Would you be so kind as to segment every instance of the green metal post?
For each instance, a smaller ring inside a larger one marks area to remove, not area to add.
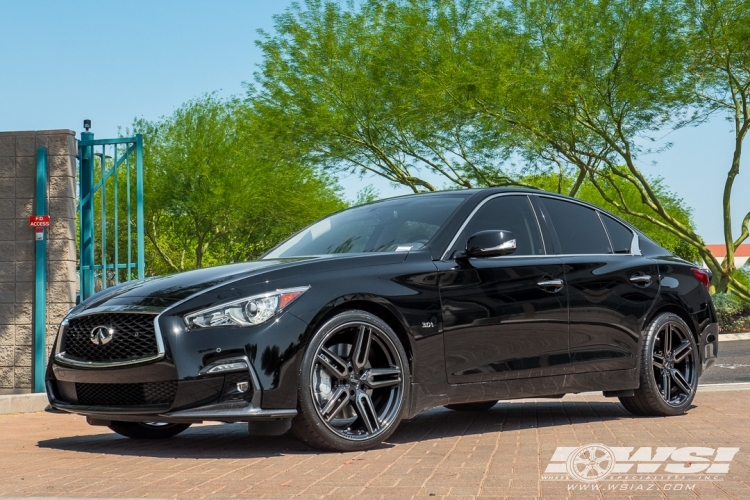
[[[80,165],[79,186],[79,194],[81,202],[80,211],[80,275],[81,279],[80,286],[81,299],[85,299],[94,294],[94,226],[93,199],[94,145],[86,145],[79,148]],[[94,141],[94,134],[90,132],[81,132],[81,141]]]
[[[144,235],[144,209],[143,204],[144,200],[143,189],[143,138],[141,134],[136,134],[136,178],[137,200],[136,212],[137,222],[137,263],[138,279],[143,279],[145,275]]]
[[[101,176],[100,180],[101,184],[101,210],[100,215],[101,235],[102,265],[102,274],[101,278],[102,282],[102,290],[107,289],[107,257],[106,253],[107,249],[107,236],[106,232],[107,226],[106,188],[105,176],[106,170],[106,145],[102,145],[101,160],[100,164],[101,170]]]
[[[33,379],[34,392],[45,392],[46,343],[46,301],[47,279],[47,228],[35,228],[41,230],[35,242],[35,291],[34,298]],[[47,198],[48,173],[47,154],[47,148],[37,148],[36,153],[36,185],[35,216],[48,215]]]
[[[127,274],[126,281],[130,281],[132,276],[132,230],[131,207],[131,183],[130,152],[126,147],[126,171],[127,175],[126,180],[126,190],[127,194],[126,199],[127,223]]]
[[[114,213],[113,215],[114,219],[113,231],[114,239],[114,246],[113,250],[114,254],[113,276],[115,285],[119,283],[119,224],[118,215],[119,211],[118,198],[118,191],[119,189],[118,184],[119,170],[114,171],[114,201],[113,199]],[[114,145],[114,151],[113,156],[115,165],[117,165],[118,156],[117,155],[117,145]]]

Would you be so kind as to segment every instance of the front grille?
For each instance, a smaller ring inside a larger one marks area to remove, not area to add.
[[[119,362],[150,357],[158,354],[153,314],[129,313],[102,313],[83,316],[71,319],[65,332],[61,350],[65,352],[65,356],[79,360],[94,362]],[[100,326],[111,328],[114,332],[110,342],[102,345],[92,342],[92,330]]]
[[[167,382],[116,384],[75,383],[78,404],[94,406],[115,406],[119,407],[153,405],[171,405],[175,398],[177,387],[177,381],[169,381]]]

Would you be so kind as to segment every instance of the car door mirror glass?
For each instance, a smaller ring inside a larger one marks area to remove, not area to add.
[[[481,231],[471,236],[468,240],[465,255],[469,257],[488,257],[509,255],[515,252],[517,248],[517,242],[516,238],[512,232],[503,230],[491,230],[487,231]]]

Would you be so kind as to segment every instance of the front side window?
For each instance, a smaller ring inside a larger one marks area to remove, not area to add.
[[[612,253],[608,237],[596,211],[582,205],[552,198],[540,197],[543,203],[554,227],[561,247],[562,254],[607,254]]]
[[[457,193],[446,195],[410,196],[377,202],[343,211],[326,218],[301,231],[265,255],[265,259],[351,253],[406,251],[422,248],[435,234],[468,195]]]
[[[538,224],[530,202],[527,196],[523,195],[516,196],[501,196],[490,200],[483,204],[470,220],[461,233],[454,246],[453,251],[465,249],[469,237],[481,231],[492,230],[505,230],[513,233],[517,241],[517,249],[512,255],[516,256],[533,255],[543,255],[545,252]]]

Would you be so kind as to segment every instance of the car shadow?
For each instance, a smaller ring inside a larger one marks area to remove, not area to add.
[[[479,412],[463,412],[437,408],[426,411],[411,420],[403,422],[391,437],[377,448],[386,448],[406,443],[494,432],[513,431],[536,428],[585,424],[633,417],[616,402],[595,402],[559,400],[540,401],[500,402],[490,410]],[[159,458],[210,458],[221,459],[265,457],[322,453],[305,445],[288,433],[282,436],[248,436],[246,424],[218,424],[194,426],[176,437],[164,440],[134,440],[110,433],[65,437],[39,441],[38,446],[42,448],[97,454],[152,457]]]

